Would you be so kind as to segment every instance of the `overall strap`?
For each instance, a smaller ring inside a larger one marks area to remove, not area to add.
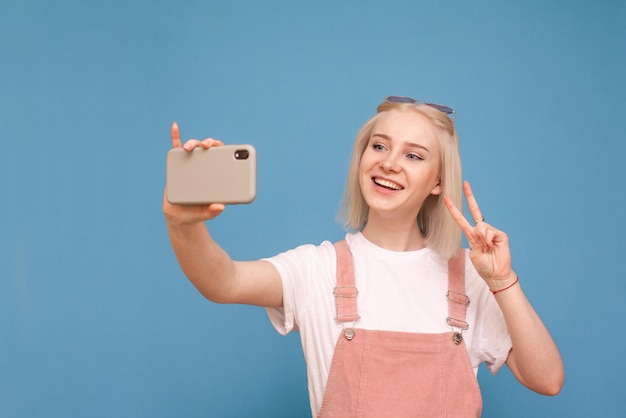
[[[470,302],[469,298],[465,293],[465,250],[461,247],[457,252],[454,257],[449,260],[448,265],[448,291],[446,296],[448,301],[448,317],[446,320],[449,326],[457,328],[461,330],[468,330],[469,324],[465,321],[467,308]]]
[[[355,285],[355,280],[353,258],[349,247],[345,239],[334,243],[337,261],[336,272],[336,285],[334,291],[336,310],[336,319],[340,322],[353,322],[360,318],[357,307],[357,300],[358,290]]]

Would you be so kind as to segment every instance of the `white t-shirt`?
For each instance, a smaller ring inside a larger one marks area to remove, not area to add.
[[[353,326],[364,329],[421,333],[445,333],[451,330],[447,324],[448,306],[446,295],[448,282],[447,263],[435,252],[427,248],[415,251],[395,252],[376,246],[359,233],[345,235],[353,256],[356,284],[358,291],[357,305],[361,318]],[[317,416],[322,401],[336,342],[344,326],[335,320],[335,303],[333,292],[336,282],[336,256],[332,242],[325,241],[320,245],[303,245],[268,259],[279,271],[283,287],[283,308],[267,308],[269,318],[278,332],[284,335],[293,330],[299,330],[306,364],[309,394],[313,416]],[[502,313],[485,283],[475,270],[466,255],[466,293],[470,299],[466,317],[470,328],[462,333],[475,374],[480,363],[485,362],[489,370],[495,374],[506,360],[511,347],[511,342]]]

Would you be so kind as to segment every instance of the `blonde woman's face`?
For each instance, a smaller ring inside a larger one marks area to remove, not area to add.
[[[382,114],[374,126],[367,146],[362,156],[359,168],[359,182],[361,191],[370,211],[368,218],[372,220],[372,215],[378,215],[382,217],[405,218],[414,222],[424,201],[430,194],[441,194],[439,174],[440,168],[440,148],[435,129],[427,118],[418,113],[410,111],[391,110]]]

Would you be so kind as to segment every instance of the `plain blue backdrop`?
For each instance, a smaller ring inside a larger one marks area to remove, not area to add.
[[[510,234],[515,266],[526,293],[559,343],[568,376],[561,395],[549,399],[526,390],[505,369],[494,378],[482,367],[479,376],[484,396],[484,417],[615,417],[623,415],[626,277],[624,273],[624,178],[626,91],[626,2],[620,0],[438,1],[141,1],[1,0],[0,19],[0,417],[296,417],[310,415],[304,365],[297,334],[281,337],[273,331],[262,308],[215,305],[204,300],[182,275],[170,247],[161,208],[170,123],[178,120],[184,138],[213,136],[230,143],[253,143],[259,154],[258,197],[252,205],[231,207],[210,226],[216,238],[237,260],[271,256],[296,245],[338,239],[344,233],[336,219],[354,134],[386,94],[410,95],[455,107],[466,179],[470,179],[487,220]]]

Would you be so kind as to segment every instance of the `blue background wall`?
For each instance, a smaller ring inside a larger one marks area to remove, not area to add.
[[[471,180],[488,221],[510,233],[516,267],[526,292],[560,346],[567,370],[567,383],[558,398],[545,398],[522,388],[506,370],[494,378],[482,369],[479,375],[484,394],[484,417],[614,417],[623,412],[626,278],[624,271],[624,176],[626,93],[626,3],[622,1],[483,1],[204,1],[70,1],[2,0],[0,12],[0,417],[112,417],[305,416],[309,413],[304,366],[297,335],[281,337],[273,331],[262,308],[214,305],[204,300],[182,276],[169,245],[161,209],[170,122],[179,121],[184,138],[214,136],[230,143],[253,142],[259,153],[259,193],[253,205],[231,207],[209,227],[235,259],[266,257],[299,244],[340,238],[344,232],[335,221],[354,135],[385,94],[403,94],[448,104],[456,109],[466,179]]]

